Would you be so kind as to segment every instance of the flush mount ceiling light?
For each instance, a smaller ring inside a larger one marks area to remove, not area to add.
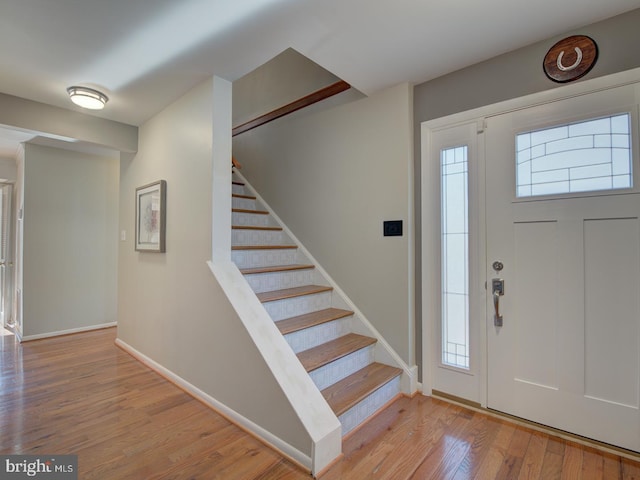
[[[108,96],[99,91],[91,88],[79,86],[72,86],[67,88],[67,91],[73,103],[81,107],[94,110],[103,109],[108,100]]]

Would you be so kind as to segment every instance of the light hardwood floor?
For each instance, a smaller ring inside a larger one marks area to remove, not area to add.
[[[25,343],[17,346],[12,336],[0,336],[0,454],[78,454],[80,479],[154,479],[293,480],[310,478],[307,473],[139,363],[114,345],[115,328]],[[349,479],[480,479],[640,479],[640,464],[615,455],[606,454],[499,419],[445,402],[420,396],[400,399],[345,441],[343,458],[322,476],[322,480]]]

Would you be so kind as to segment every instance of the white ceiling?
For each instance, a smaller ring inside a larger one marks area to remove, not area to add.
[[[639,0],[338,0],[0,0],[0,92],[70,109],[79,109],[70,103],[65,88],[75,84],[95,86],[111,97],[106,109],[94,115],[138,126],[208,76],[217,75],[230,80],[235,80],[286,49],[292,47],[366,94],[402,82],[421,82],[540,40],[640,7]]]

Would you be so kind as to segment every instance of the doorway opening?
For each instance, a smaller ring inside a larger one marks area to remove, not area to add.
[[[0,183],[0,324],[4,330],[12,332],[15,325],[13,309],[14,285],[14,261],[13,242],[14,234],[13,202],[14,186],[12,183]]]

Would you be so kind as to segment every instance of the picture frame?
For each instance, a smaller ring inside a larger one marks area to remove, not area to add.
[[[135,250],[141,252],[147,252],[166,253],[166,180],[160,180],[155,182],[136,188],[135,195]]]

